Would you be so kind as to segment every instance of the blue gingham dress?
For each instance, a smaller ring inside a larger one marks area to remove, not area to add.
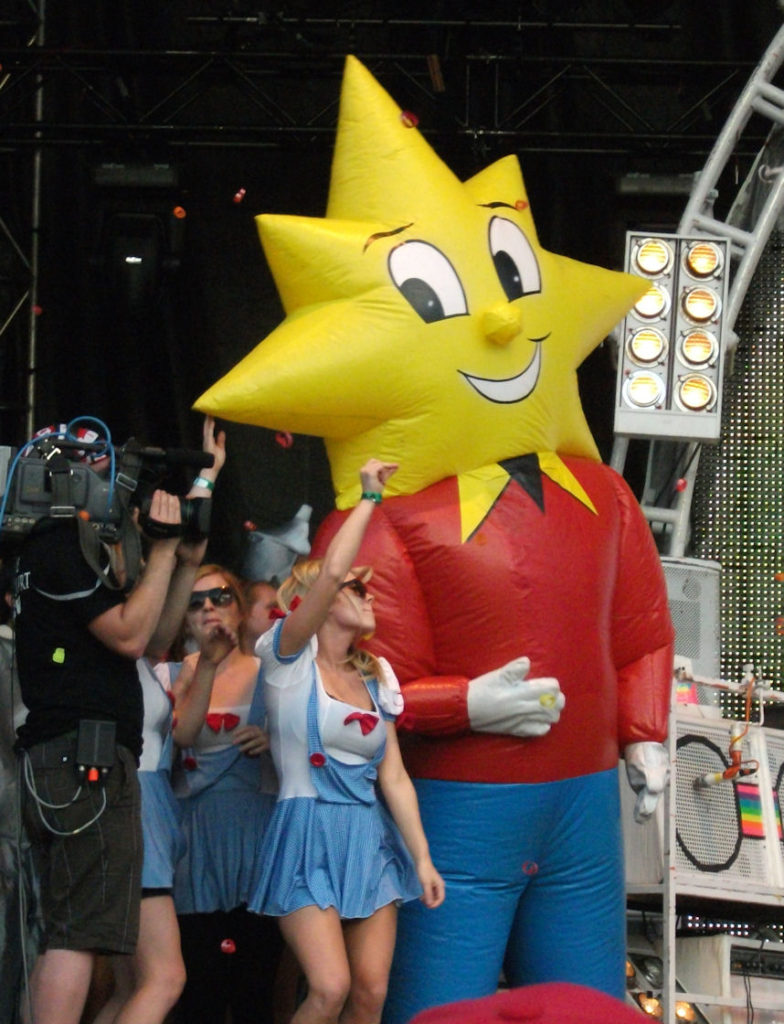
[[[178,914],[226,912],[247,903],[252,883],[259,871],[259,845],[275,805],[277,782],[269,752],[257,757],[248,757],[231,743],[231,732],[222,727],[216,732],[204,725],[193,747],[183,749],[175,784],[175,792],[183,812],[183,826],[187,841],[186,853],[177,865],[174,888],[175,905]],[[240,719],[238,725],[253,724],[265,727],[265,713],[260,677],[255,684],[249,706],[220,708],[210,705],[210,712],[231,713]]]
[[[142,885],[143,889],[172,889],[176,863],[185,851],[185,840],[181,825],[181,812],[172,790],[170,775],[173,754],[172,727],[171,678],[168,664],[159,664],[154,667],[144,657],[136,662],[142,688],[144,705],[143,746],[138,773],[141,795],[143,843],[143,862]]]
[[[378,722],[363,740],[358,719],[369,713],[325,696],[315,662],[317,646],[315,638],[296,656],[281,658],[278,649],[281,622],[261,637],[256,651],[262,658],[271,747],[281,785],[279,798],[261,847],[259,877],[249,901],[249,909],[278,917],[309,905],[336,908],[343,919],[366,918],[384,905],[420,898],[422,891],[413,862],[394,821],[376,794],[377,769],[386,747],[386,723],[402,711],[402,698],[392,669],[383,664],[389,685],[380,687],[376,679],[366,681]],[[347,754],[322,741],[323,708],[331,704],[327,711],[345,721]]]

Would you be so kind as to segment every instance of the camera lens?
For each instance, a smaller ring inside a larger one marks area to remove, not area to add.
[[[209,534],[212,502],[210,498],[180,498],[180,507],[183,538],[190,541],[197,541],[206,538]]]

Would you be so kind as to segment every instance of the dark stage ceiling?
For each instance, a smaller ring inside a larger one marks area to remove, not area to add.
[[[420,129],[456,173],[466,178],[502,154],[519,154],[542,243],[554,251],[609,267],[621,264],[626,229],[675,229],[694,173],[699,171],[750,73],[780,26],[783,14],[775,0],[535,2],[281,2],[271,5],[232,0],[47,1],[23,0],[5,0],[0,17],[0,262],[0,442],[20,444],[29,426],[88,414],[107,419],[119,441],[132,433],[155,445],[197,444],[200,423],[189,407],[194,398],[280,321],[282,313],[255,234],[255,213],[324,214],[342,66],[348,52],[361,58],[400,105],[417,113]],[[271,525],[290,517],[303,499],[323,513],[331,499],[321,444],[303,438],[284,450],[267,431],[230,428],[231,459],[225,486],[235,516]],[[109,270],[118,227],[153,225],[161,272],[150,291],[136,297],[121,293]],[[587,361],[580,376],[588,419],[605,454],[611,441],[609,394],[614,379],[609,354],[603,348]],[[726,172],[716,206],[731,200],[769,130],[751,122]],[[169,215],[175,205],[187,215],[176,224]]]

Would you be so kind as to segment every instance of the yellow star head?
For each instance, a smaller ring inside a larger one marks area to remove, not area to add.
[[[349,57],[346,65],[326,218],[259,216],[260,238],[287,315],[282,324],[196,402],[196,408],[225,419],[324,437],[339,507],[349,507],[358,499],[357,469],[370,456],[401,463],[388,492],[413,493],[438,480],[528,452],[550,451],[599,458],[579,401],[576,369],[646,288],[640,279],[557,256],[540,247],[517,158],[503,158],[466,182],[459,181],[359,61]]]

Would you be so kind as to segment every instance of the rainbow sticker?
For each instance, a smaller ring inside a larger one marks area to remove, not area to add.
[[[759,787],[752,784],[737,783],[736,789],[741,815],[741,826],[743,837],[754,838],[764,838],[761,801]]]
[[[676,687],[676,702],[679,704],[699,704],[697,685],[695,682],[684,680],[678,680]]]

